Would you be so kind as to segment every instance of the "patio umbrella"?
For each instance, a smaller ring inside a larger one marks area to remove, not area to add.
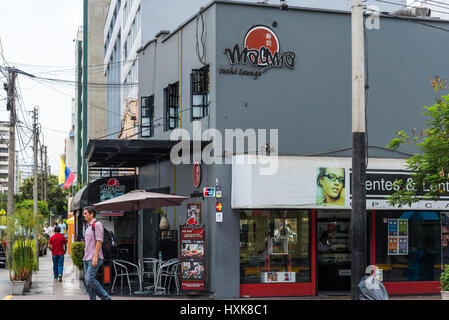
[[[93,206],[97,211],[102,210],[121,210],[129,212],[133,211],[137,211],[141,209],[146,209],[159,207],[174,206],[180,205],[185,200],[190,198],[187,197],[167,194],[150,192],[143,190],[134,190],[123,195],[94,204]]]

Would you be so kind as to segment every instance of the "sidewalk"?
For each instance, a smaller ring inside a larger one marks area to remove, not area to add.
[[[33,274],[31,290],[23,296],[11,296],[8,289],[10,286],[8,273],[7,269],[0,269],[0,286],[3,290],[0,290],[0,300],[89,300],[86,290],[82,281],[78,280],[76,269],[72,262],[71,256],[67,254],[64,259],[64,273],[62,282],[54,281],[52,268],[53,266],[51,254],[47,254],[39,258],[39,270]],[[195,296],[183,295],[170,297],[164,296],[112,296],[112,300],[210,300],[211,296]],[[350,295],[333,295],[322,294],[314,297],[297,297],[241,298],[242,301],[261,300],[350,300]],[[393,296],[391,296],[390,300],[441,300],[441,294],[436,295]]]
[[[76,271],[76,267],[74,266],[70,255],[66,254],[64,258],[63,282],[54,281],[53,276],[53,265],[51,253],[49,251],[47,254],[39,258],[39,270],[33,273],[31,290],[22,296],[8,296],[5,300],[85,300],[89,300],[83,284],[80,280],[77,279]]]

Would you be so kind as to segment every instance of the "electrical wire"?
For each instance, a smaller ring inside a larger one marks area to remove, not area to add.
[[[378,2],[390,4],[402,7],[402,8],[406,8],[409,6],[395,2],[383,0],[374,0]],[[436,12],[445,14],[449,14],[449,12],[445,11],[438,10],[434,10],[432,9],[433,12]],[[383,12],[379,12],[382,13],[387,14],[389,13]],[[391,16],[395,16],[395,17],[397,16],[393,15]]]

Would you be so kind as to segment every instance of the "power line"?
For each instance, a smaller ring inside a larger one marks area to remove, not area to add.
[[[374,1],[385,3],[394,5],[399,6],[403,8],[407,8],[407,5],[404,5],[396,2],[381,0],[376,0]],[[434,10],[432,9],[433,12],[436,12],[445,14],[449,14],[449,12],[448,11],[444,11]],[[381,13],[385,13],[385,12],[379,12]],[[386,14],[390,14],[388,13],[386,13]]]

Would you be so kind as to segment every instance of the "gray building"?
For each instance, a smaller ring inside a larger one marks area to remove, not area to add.
[[[313,295],[331,291],[349,291],[351,251],[350,211],[351,207],[351,63],[350,12],[344,11],[295,8],[280,10],[278,5],[215,1],[170,33],[162,31],[139,50],[139,117],[141,132],[139,144],[155,151],[144,159],[144,148],[112,148],[114,141],[105,143],[110,148],[103,155],[105,163],[127,153],[129,161],[140,161],[138,188],[191,196],[183,205],[164,209],[173,231],[185,223],[189,203],[200,204],[200,224],[205,226],[206,251],[205,274],[206,291],[213,293],[216,298],[234,298],[250,296],[280,296]],[[446,89],[436,93],[429,79],[437,77],[444,79],[449,71],[444,64],[449,24],[439,20],[380,16],[380,29],[366,29],[367,135],[367,178],[368,264],[380,266],[385,286],[390,294],[437,293],[443,254],[440,232],[447,201],[419,202],[411,208],[394,209],[384,200],[392,191],[395,178],[408,178],[404,160],[417,150],[407,145],[397,153],[384,148],[398,129],[417,130],[424,128],[423,106],[432,105]],[[139,213],[139,257],[157,256],[158,215],[150,210]],[[222,198],[203,197],[203,188],[216,186],[221,190]],[[91,164],[98,153],[93,141],[86,157]],[[194,161],[201,162],[200,184],[195,186],[193,177],[199,178]],[[222,203],[222,211],[217,213],[217,203]],[[161,140],[169,150],[162,152]],[[194,143],[178,144],[189,139]],[[134,150],[134,159],[128,153]]]
[[[130,102],[136,100],[138,95],[137,90],[139,63],[136,52],[149,41],[161,30],[173,30],[200,10],[202,6],[206,6],[211,0],[166,0],[162,1],[156,0],[112,0],[109,4],[108,13],[104,25],[104,73],[109,85],[107,93],[107,134],[109,138],[115,138],[119,136],[123,118]],[[289,7],[296,6],[350,11],[350,0],[288,0]],[[378,10],[390,12],[406,6],[406,0],[397,0],[393,3],[374,0],[368,0],[365,5],[370,6],[374,5]],[[268,5],[280,5],[280,0],[259,1],[255,0],[243,0],[234,2],[259,3],[264,2]]]

